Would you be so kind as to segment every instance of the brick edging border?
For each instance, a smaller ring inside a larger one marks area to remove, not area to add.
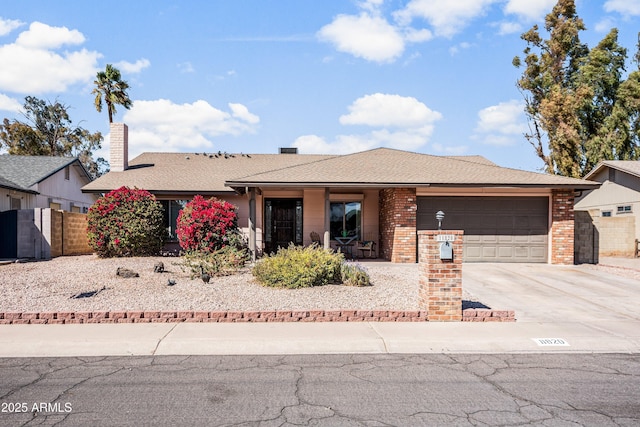
[[[96,323],[167,323],[181,322],[204,323],[277,322],[421,322],[427,321],[427,311],[377,310],[269,310],[267,311],[106,311],[84,312],[0,312],[0,324],[73,324]],[[513,322],[516,320],[514,311],[477,309],[465,309],[463,313],[462,321],[473,322]]]

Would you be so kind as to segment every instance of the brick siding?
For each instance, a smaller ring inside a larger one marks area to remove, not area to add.
[[[380,256],[384,259],[396,263],[415,263],[417,247],[416,224],[417,200],[415,188],[390,188],[381,190],[379,195],[380,205],[379,217],[380,231]]]
[[[419,307],[427,311],[427,317],[429,321],[459,321],[463,320],[462,311],[462,277],[463,231],[459,230],[424,230],[418,232],[420,260],[419,296]],[[449,261],[440,260],[440,247],[441,243],[436,240],[437,235],[454,235],[454,241],[450,242],[453,246],[453,259]]]
[[[551,264],[574,264],[574,195],[572,190],[552,190],[552,217],[551,240]]]

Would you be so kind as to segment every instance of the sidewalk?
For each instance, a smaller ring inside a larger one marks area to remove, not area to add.
[[[0,357],[137,356],[164,355],[311,354],[371,353],[532,353],[567,352],[640,353],[640,321],[632,320],[617,321],[548,323],[468,323],[464,322],[442,323],[393,323],[379,322],[343,323],[211,324],[178,323],[170,324],[90,324],[68,325],[0,325]],[[568,345],[539,346],[534,338],[554,338],[564,340]]]

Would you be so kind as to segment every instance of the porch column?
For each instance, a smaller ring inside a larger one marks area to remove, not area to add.
[[[325,249],[330,249],[330,188],[325,186],[325,199],[324,220],[324,233],[323,240]]]
[[[249,190],[250,199],[249,197],[249,243],[249,249],[251,254],[251,258],[255,263],[256,257],[256,218],[256,205],[255,188],[251,187]]]

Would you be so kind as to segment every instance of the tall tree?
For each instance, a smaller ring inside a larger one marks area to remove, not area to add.
[[[103,138],[100,132],[92,133],[79,126],[74,126],[67,111],[69,107],[57,101],[53,104],[47,101],[31,96],[26,96],[23,108],[24,121],[4,119],[0,127],[0,147],[4,145],[10,154],[21,155],[67,156],[78,157],[92,176],[96,177],[102,174],[109,165],[102,157],[94,161],[93,153],[96,149],[100,149]]]
[[[132,107],[132,102],[127,93],[129,86],[127,82],[122,80],[120,70],[107,63],[105,70],[98,72],[94,81],[95,87],[92,92],[95,96],[94,104],[98,112],[102,111],[103,100],[106,105],[109,119],[109,123],[113,123],[113,116],[116,112],[115,105],[121,105],[128,110]]]
[[[638,112],[640,74],[635,70],[624,79],[627,50],[619,45],[617,29],[612,29],[598,45],[591,50],[580,41],[580,32],[585,30],[584,24],[577,14],[574,0],[558,0],[552,11],[545,18],[545,29],[549,36],[548,41],[542,38],[537,25],[521,36],[527,44],[524,53],[525,70],[517,83],[525,98],[525,111],[529,119],[530,131],[524,135],[544,163],[546,172],[573,177],[581,177],[592,169],[600,160],[627,159],[638,159],[640,155],[640,140]],[[517,55],[512,63],[517,67],[524,65]]]

